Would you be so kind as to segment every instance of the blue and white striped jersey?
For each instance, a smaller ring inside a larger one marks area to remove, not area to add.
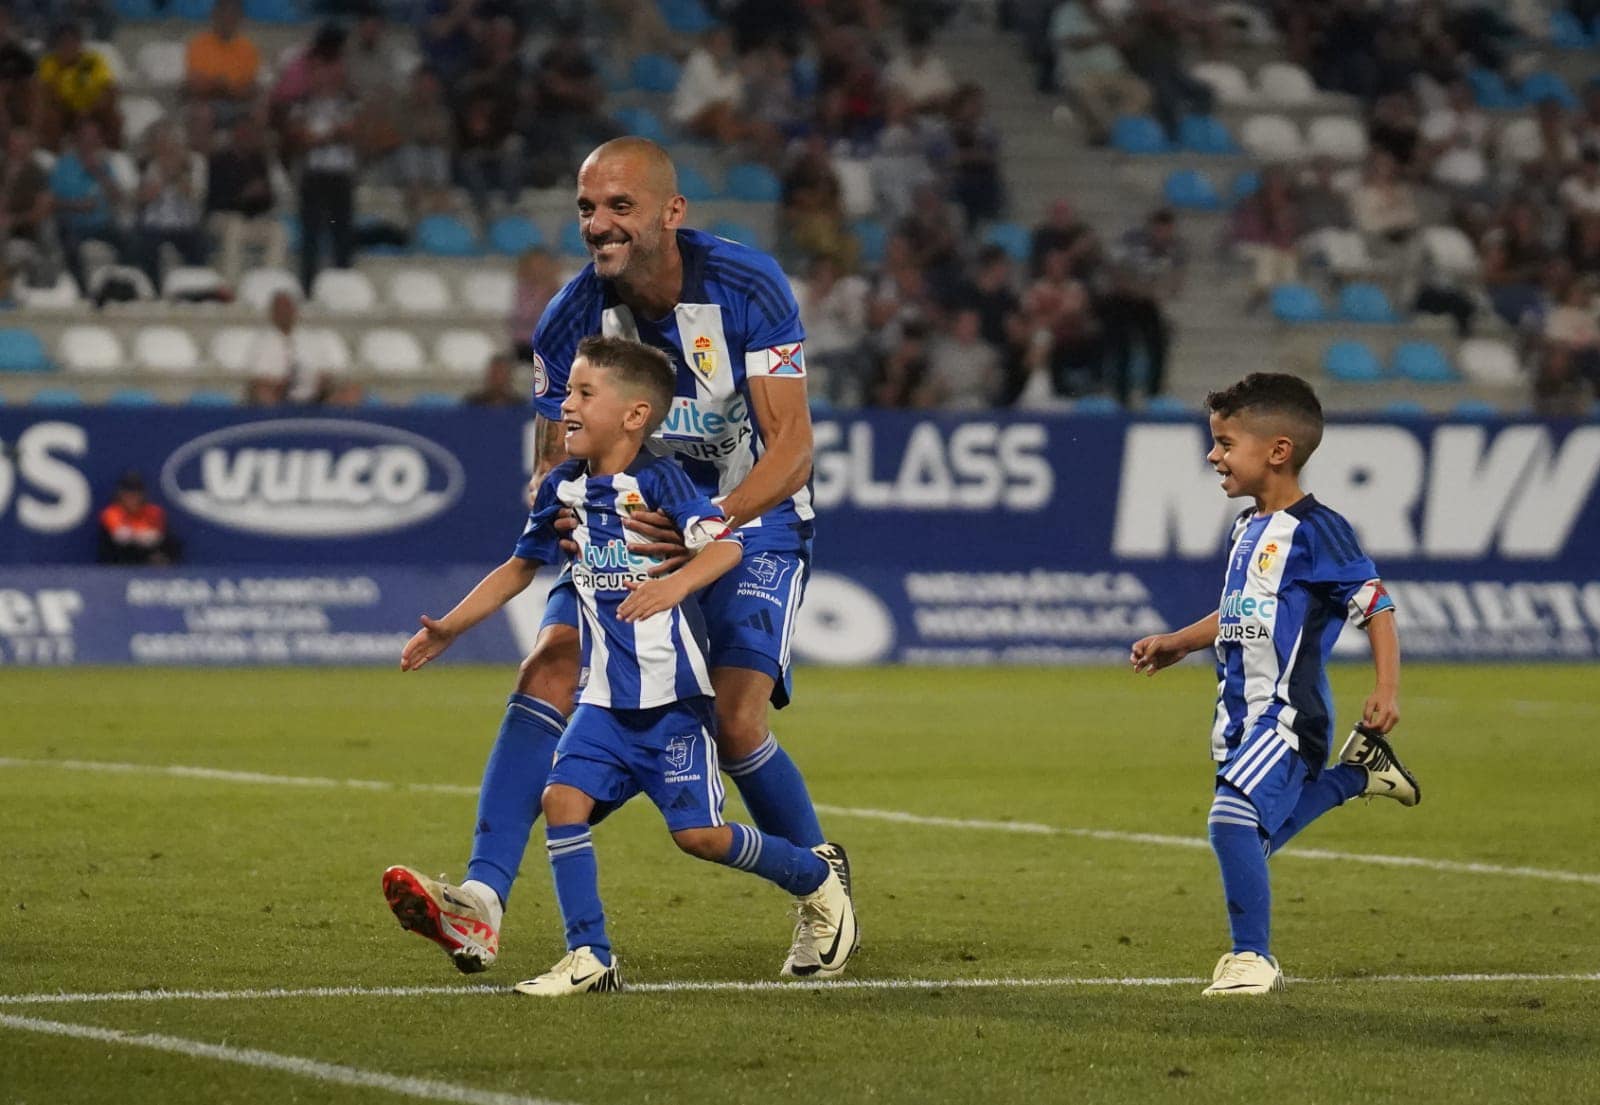
[[[676,236],[683,263],[683,286],[678,305],[665,318],[641,319],[619,301],[609,281],[598,278],[591,263],[554,297],[534,333],[536,407],[543,417],[558,422],[577,345],[585,337],[600,334],[634,339],[667,352],[677,369],[677,394],[666,420],[649,443],[652,453],[674,455],[707,498],[729,493],[744,479],[762,452],[760,429],[749,399],[748,379],[759,377],[804,379],[803,332],[793,292],[777,263],[764,253],[698,230],[681,229]],[[813,516],[809,486],[757,519],[742,525],[746,530],[809,522]]]
[[[1309,495],[1282,511],[1261,515],[1247,509],[1236,521],[1219,609],[1220,626],[1215,644],[1219,693],[1212,736],[1213,756],[1220,763],[1258,724],[1274,724],[1316,773],[1326,760],[1334,714],[1325,664],[1345,621],[1359,626],[1393,606],[1373,563],[1363,552],[1347,520]]]
[[[583,670],[587,673],[578,700],[583,703],[618,709],[646,709],[713,693],[709,677],[705,627],[695,598],[636,623],[620,621],[616,611],[628,594],[627,581],[644,582],[655,561],[631,551],[629,546],[647,541],[621,524],[635,510],[661,510],[686,532],[700,519],[724,517],[720,509],[694,485],[676,462],[642,453],[625,472],[603,477],[590,476],[585,461],[572,459],[554,469],[539,488],[524,531],[516,545],[514,555],[546,565],[565,560],[554,521],[562,507],[571,508],[579,524],[571,535],[580,549],[570,568],[578,599]],[[740,540],[732,531],[726,539]]]

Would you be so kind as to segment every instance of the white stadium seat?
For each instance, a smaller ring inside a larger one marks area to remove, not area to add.
[[[164,89],[175,88],[184,82],[186,64],[186,43],[177,39],[158,39],[145,42],[140,46],[136,54],[137,67],[151,86]]]
[[[1498,143],[1498,154],[1503,161],[1516,165],[1520,165],[1538,158],[1542,151],[1542,141],[1537,121],[1527,116],[1509,121],[1500,132]]]
[[[1300,66],[1286,62],[1272,62],[1263,66],[1257,74],[1257,88],[1261,101],[1274,106],[1300,106],[1313,102],[1317,97],[1317,91],[1311,76]]]
[[[474,378],[481,376],[489,360],[499,349],[494,341],[480,330],[452,329],[441,333],[435,345],[435,364],[452,375]]]
[[[1254,98],[1246,75],[1238,66],[1224,62],[1206,62],[1196,65],[1191,71],[1191,76],[1210,87],[1218,102],[1227,105],[1247,104]]]
[[[135,266],[119,264],[105,264],[93,271],[89,278],[89,286],[86,291],[87,299],[96,299],[107,282],[115,281],[129,285],[134,289],[136,299],[143,301],[156,299],[155,290],[148,277],[143,271]]]
[[[1514,350],[1506,342],[1488,338],[1473,338],[1462,342],[1458,350],[1456,360],[1464,375],[1473,382],[1492,385],[1520,385],[1526,383],[1526,378]]]
[[[1368,150],[1367,136],[1364,129],[1358,120],[1349,116],[1329,115],[1316,118],[1309,123],[1305,134],[1311,154],[1324,155],[1336,161],[1357,161],[1365,158]]]
[[[163,281],[163,299],[199,298],[219,292],[226,286],[220,273],[208,267],[198,266],[179,266],[168,271]]]
[[[144,326],[135,337],[133,347],[133,359],[140,367],[159,372],[190,373],[198,368],[200,360],[198,349],[188,331],[178,326]]]
[[[58,277],[55,283],[48,287],[34,287],[22,281],[14,286],[20,302],[26,308],[32,310],[72,310],[82,305],[82,297],[76,282],[70,274],[63,272]]]
[[[1440,272],[1458,277],[1473,277],[1479,272],[1480,262],[1476,248],[1468,236],[1456,227],[1443,225],[1425,227],[1420,236],[1421,246],[1426,260]]]
[[[130,143],[138,143],[151,127],[163,119],[167,113],[161,104],[153,98],[145,96],[128,96],[121,100],[121,108],[123,116],[123,127],[125,140]]]
[[[114,333],[106,327],[97,325],[74,325],[64,330],[59,343],[59,353],[62,364],[68,371],[99,374],[114,373],[124,366],[123,350]]]
[[[247,326],[228,326],[216,331],[209,344],[209,355],[212,362],[228,373],[242,374],[248,371],[247,359],[253,343],[263,328]]]
[[[1251,155],[1263,161],[1278,162],[1298,160],[1304,155],[1300,133],[1292,120],[1280,114],[1257,114],[1247,118],[1241,130],[1241,143]]]
[[[348,342],[334,329],[323,327],[305,327],[304,332],[308,340],[320,346],[323,355],[326,359],[328,369],[336,373],[346,373],[351,369],[352,357]]]
[[[115,83],[119,85],[126,85],[129,72],[128,63],[116,45],[112,42],[100,40],[89,40],[84,42],[84,49],[99,54],[104,61]]]
[[[1375,267],[1364,237],[1357,231],[1328,227],[1308,235],[1301,241],[1301,250],[1309,256],[1318,258],[1335,274],[1345,276],[1369,273]]]
[[[326,269],[316,275],[312,287],[312,301],[318,305],[337,314],[364,314],[373,310],[377,304],[377,293],[371,281],[364,273],[351,269]]]
[[[368,330],[360,339],[358,355],[362,366],[376,373],[387,375],[416,375],[422,372],[424,365],[423,351],[415,338],[407,331],[389,328]]]
[[[296,277],[285,270],[273,268],[255,268],[243,273],[238,290],[238,299],[255,309],[265,311],[278,291],[288,291],[298,302],[301,298],[301,287]]]
[[[414,268],[397,271],[393,276],[388,286],[388,298],[391,303],[405,313],[438,313],[449,309],[451,305],[449,289],[438,273],[428,269]]]
[[[469,310],[487,315],[504,316],[513,309],[515,297],[515,279],[509,272],[496,270],[483,270],[470,273],[461,282],[459,302]]]

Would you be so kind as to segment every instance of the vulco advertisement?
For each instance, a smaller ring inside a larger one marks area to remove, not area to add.
[[[533,435],[525,412],[412,412],[366,417],[92,409],[66,413],[0,412],[0,663],[390,664],[420,611],[440,612],[509,551],[520,529]],[[814,490],[818,514],[816,553],[794,649],[802,660],[827,663],[1032,664],[1120,662],[1134,638],[1187,622],[1216,606],[1226,531],[1242,503],[1224,499],[1203,457],[1210,442],[1202,422],[881,413],[817,421]],[[1306,474],[1307,486],[1349,518],[1398,602],[1408,658],[1571,659],[1600,656],[1600,424],[1366,422],[1333,423]],[[182,564],[160,569],[95,568],[98,513],[127,469],[139,470],[184,547]],[[510,663],[532,642],[540,594],[456,647],[459,658]],[[1363,639],[1352,632],[1340,645],[1359,652]]]

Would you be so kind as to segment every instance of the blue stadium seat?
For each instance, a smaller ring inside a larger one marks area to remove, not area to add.
[[[1346,340],[1333,343],[1325,351],[1323,359],[1323,370],[1330,378],[1344,382],[1374,382],[1383,378],[1383,369],[1375,353],[1363,342]]]
[[[1391,362],[1394,374],[1409,380],[1425,383],[1448,383],[1457,380],[1457,374],[1444,352],[1433,343],[1424,341],[1411,341],[1400,344],[1393,352]]]
[[[158,15],[154,0],[116,0],[114,7],[115,12],[121,19],[138,21],[156,19]]]
[[[239,397],[227,392],[212,390],[196,390],[189,395],[187,401],[188,405],[194,407],[216,408],[231,407],[237,405]]]
[[[36,406],[51,406],[56,407],[79,406],[83,405],[83,398],[77,391],[66,388],[46,388],[38,391],[33,396],[32,403]]]
[[[632,86],[643,91],[661,93],[670,93],[676,88],[680,73],[678,63],[667,55],[656,53],[647,53],[635,59],[630,71]]]
[[[1575,14],[1567,9],[1559,9],[1551,13],[1548,27],[1550,45],[1560,49],[1587,49],[1595,44],[1593,39]]]
[[[1187,151],[1205,154],[1231,154],[1239,152],[1239,147],[1225,123],[1215,116],[1185,116],[1180,120],[1178,143]]]
[[[576,221],[563,222],[560,240],[560,252],[563,256],[585,258],[590,257],[581,228]]]
[[[1190,169],[1178,169],[1168,174],[1164,184],[1164,194],[1167,205],[1184,210],[1213,211],[1221,208],[1221,201],[1209,177],[1201,171]]]
[[[1505,110],[1517,108],[1520,104],[1520,98],[1508,88],[1498,72],[1483,68],[1475,68],[1467,73],[1467,81],[1473,92],[1478,106],[1492,110]]]
[[[717,21],[707,13],[699,0],[658,0],[658,8],[663,19],[671,30],[679,35],[697,36],[717,25]]]
[[[12,328],[0,329],[0,372],[17,373],[47,372],[53,367],[41,341],[31,330]]]
[[[1498,419],[1502,412],[1495,404],[1481,399],[1470,398],[1459,401],[1454,407],[1452,413],[1458,418],[1474,420],[1491,420]]]
[[[245,17],[259,22],[277,24],[296,24],[304,21],[308,17],[297,0],[244,0],[243,9]]]
[[[1168,152],[1171,147],[1161,126],[1152,116],[1120,116],[1113,124],[1111,135],[1111,146],[1121,152],[1131,154],[1156,154]]]
[[[1322,321],[1325,315],[1321,300],[1313,289],[1303,284],[1283,284],[1273,288],[1271,294],[1271,307],[1274,317],[1281,321],[1294,323]]]
[[[1015,222],[998,222],[989,226],[982,241],[987,245],[998,245],[1015,261],[1022,262],[1027,261],[1031,254],[1032,244],[1031,230]]]
[[[1566,80],[1557,73],[1549,70],[1540,70],[1529,75],[1524,81],[1521,87],[1521,94],[1524,101],[1530,104],[1536,104],[1544,100],[1553,99],[1569,110],[1576,109],[1579,105],[1578,98]]]
[[[454,394],[438,392],[423,392],[415,395],[411,401],[411,407],[421,409],[451,409],[461,405],[461,397]]]
[[[628,106],[617,109],[612,116],[613,120],[628,134],[664,145],[670,141],[666,128],[657,114],[648,108],[640,106]]]
[[[1075,400],[1070,411],[1074,414],[1092,417],[1110,417],[1122,414],[1122,407],[1114,397],[1102,395],[1088,395]]]
[[[1365,282],[1354,282],[1344,287],[1340,293],[1338,311],[1339,317],[1347,321],[1376,324],[1392,324],[1400,321],[1383,289],[1377,285]]]
[[[736,220],[728,219],[719,219],[711,224],[708,229],[713,235],[755,248],[762,248],[760,237],[755,228]]]
[[[858,220],[851,225],[851,231],[860,245],[860,258],[863,263],[874,267],[882,263],[885,255],[888,237],[888,230],[881,220],[869,217]]]
[[[679,192],[690,202],[705,202],[715,200],[719,194],[718,190],[708,177],[692,164],[678,164],[677,171]]]
[[[1428,411],[1419,401],[1402,399],[1389,402],[1383,407],[1383,412],[1386,416],[1407,419],[1415,419],[1427,417]]]
[[[279,215],[279,220],[285,231],[287,241],[286,246],[290,255],[297,255],[300,251],[302,239],[302,225],[298,215],[286,212]]]
[[[490,227],[487,235],[489,248],[496,253],[511,256],[517,256],[529,250],[544,246],[544,236],[538,225],[525,216],[512,214],[497,219]]]
[[[726,171],[725,190],[729,199],[747,202],[777,202],[781,197],[781,183],[772,171],[761,165],[747,162],[733,165]]]
[[[415,247],[425,253],[437,256],[464,257],[475,256],[481,253],[479,245],[470,227],[458,217],[444,214],[434,214],[423,217],[416,226],[413,239]]]
[[[1230,200],[1235,204],[1252,195],[1260,188],[1260,173],[1252,168],[1238,172],[1233,179],[1230,189]]]
[[[214,0],[172,0],[165,11],[168,16],[188,20],[204,21],[209,19],[214,5]]]
[[[1197,413],[1182,401],[1172,395],[1157,395],[1149,398],[1143,409],[1143,413],[1146,417],[1167,419],[1192,417]]]
[[[123,407],[147,407],[160,405],[161,402],[154,393],[145,389],[135,388],[124,388],[111,393],[107,398],[105,405]]]

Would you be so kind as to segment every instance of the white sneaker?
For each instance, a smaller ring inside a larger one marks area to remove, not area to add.
[[[1354,728],[1339,755],[1339,763],[1356,765],[1366,768],[1368,778],[1363,797],[1382,796],[1394,799],[1404,806],[1409,807],[1419,804],[1422,796],[1419,783],[1397,758],[1389,741],[1381,733],[1358,724]]]
[[[498,918],[495,911],[473,891],[445,882],[443,876],[436,880],[405,866],[392,866],[384,872],[382,882],[384,896],[403,928],[430,939],[443,949],[462,973],[476,973],[486,970],[494,963],[498,953]]]
[[[797,920],[791,950],[780,972],[782,977],[835,977],[843,972],[846,964],[859,946],[859,934],[853,904],[848,889],[849,870],[848,859],[842,847],[827,842],[814,848],[814,852],[829,863],[829,875],[815,892],[797,899]]]
[[[558,997],[587,992],[621,992],[624,988],[619,969],[620,963],[614,956],[609,966],[602,964],[589,946],[583,946],[569,952],[545,974],[518,983],[513,987],[516,993],[547,997]]]
[[[1206,996],[1231,995],[1260,995],[1283,990],[1286,982],[1276,959],[1249,951],[1224,955],[1219,961],[1214,971],[1212,984],[1201,993]]]

